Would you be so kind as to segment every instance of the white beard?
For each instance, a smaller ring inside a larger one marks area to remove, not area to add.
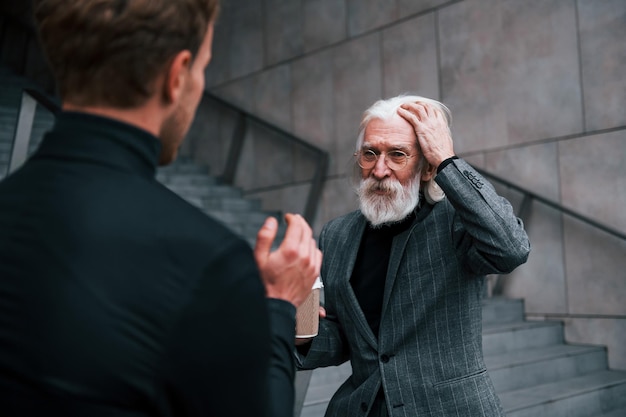
[[[404,220],[420,203],[420,182],[419,178],[414,178],[407,186],[403,186],[398,180],[388,178],[380,181],[370,177],[362,180],[357,190],[361,211],[374,227],[378,227],[384,224],[398,222]],[[374,192],[380,190],[388,192],[388,195],[379,195]]]

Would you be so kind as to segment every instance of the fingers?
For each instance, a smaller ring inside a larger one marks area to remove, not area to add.
[[[398,108],[397,113],[411,124],[416,128],[420,122],[417,118],[417,117],[414,113],[403,107],[399,107],[401,108]]]
[[[299,243],[305,240],[310,239],[312,235],[312,231],[308,224],[301,215],[288,213],[284,216],[287,224],[287,228],[284,241],[283,242],[289,244]]]
[[[295,260],[301,257],[308,257],[311,253],[310,242],[312,238],[312,230],[306,221],[301,215],[295,214],[286,214],[285,217],[287,224],[287,228],[284,240],[281,244],[280,248],[284,255],[287,262]]]
[[[326,316],[326,311],[324,307],[320,306],[319,309],[319,317],[321,318],[325,318]]]
[[[439,109],[433,106],[429,105],[425,103],[419,103],[406,103],[400,106],[399,110],[401,109],[407,112],[414,114],[420,121],[424,121],[431,117],[436,117],[438,112],[440,113]]]
[[[263,225],[257,234],[257,238],[254,250],[254,255],[258,265],[259,265],[260,269],[267,259],[277,233],[278,227],[277,220],[273,217],[268,217]]]
[[[303,217],[297,214],[286,214],[287,229],[283,240],[277,250],[271,251],[272,242],[275,240],[277,227],[276,219],[268,219],[257,235],[257,242],[255,248],[255,256],[266,291],[267,297],[283,299],[292,303],[297,307],[303,302],[310,293],[315,280],[320,274],[322,254],[313,238],[313,233],[311,228]]]
[[[420,150],[428,162],[433,166],[437,166],[448,157],[454,155],[454,151],[448,125],[448,121],[443,111],[435,105],[431,105],[424,103],[406,103],[399,107],[397,113],[411,124],[414,128]]]
[[[398,114],[414,125],[417,129],[420,123],[434,122],[435,121],[443,126],[448,126],[448,120],[442,110],[436,106],[425,103],[406,103],[398,108]]]

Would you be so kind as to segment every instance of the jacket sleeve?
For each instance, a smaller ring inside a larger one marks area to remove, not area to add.
[[[298,369],[305,370],[314,369],[319,367],[336,366],[340,365],[349,360],[349,354],[347,351],[347,344],[340,330],[340,325],[336,321],[327,319],[321,319],[319,333],[310,344],[298,348],[295,352],[296,362]]]
[[[206,267],[184,310],[173,327],[164,356],[160,395],[163,408],[169,409],[163,414],[172,415],[226,417],[247,417],[254,416],[273,417],[279,414],[269,414],[268,373],[270,362],[276,363],[275,357],[271,356],[274,343],[271,338],[267,299],[250,249],[244,241],[225,242],[222,250]],[[274,356],[290,355],[292,351],[283,349],[275,351]],[[276,373],[285,379],[288,366]],[[285,380],[279,385],[287,387],[290,383]]]
[[[269,313],[271,334],[271,356],[268,379],[269,397],[269,415],[273,417],[293,417],[295,396],[294,389],[295,365],[292,353],[295,337],[295,308],[291,303],[276,299],[267,299]]]
[[[448,200],[455,210],[454,229],[452,233],[459,252],[467,254],[467,264],[475,274],[482,275],[493,273],[508,273],[527,260],[530,250],[530,243],[521,220],[516,217],[509,202],[497,194],[492,185],[466,162],[461,159],[456,159],[442,169],[434,179],[445,193]]]
[[[297,348],[294,352],[298,369],[306,370],[321,367],[340,365],[349,359],[348,346],[342,327],[337,319],[337,314],[336,303],[331,292],[325,292],[325,301],[324,305],[326,312],[326,318],[320,319],[318,336],[314,337],[311,343]],[[333,258],[336,254],[329,246],[330,242],[326,241],[330,225],[326,225],[323,229],[320,235],[319,242],[320,248],[324,254],[322,266],[321,277],[325,288],[329,288],[333,284],[330,282],[333,278],[331,275],[329,264],[333,262]]]

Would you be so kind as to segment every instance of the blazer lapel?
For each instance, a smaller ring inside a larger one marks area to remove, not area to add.
[[[336,275],[341,278],[341,288],[340,293],[343,299],[346,311],[357,325],[357,329],[372,348],[377,348],[377,341],[370,327],[360,306],[350,283],[350,281],[358,253],[359,248],[366,225],[366,220],[362,215],[358,215],[352,224],[348,224],[346,228],[345,262],[342,270]]]
[[[429,204],[425,203],[418,211],[411,227],[407,230],[394,238],[392,243],[391,254],[387,271],[385,286],[381,316],[381,324],[390,300],[392,291],[394,286],[398,270],[405,253],[407,243],[418,223],[422,221],[430,212],[433,206]]]

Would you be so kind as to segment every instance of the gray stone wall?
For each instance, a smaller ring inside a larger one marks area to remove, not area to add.
[[[377,99],[410,92],[438,99],[452,108],[455,151],[471,163],[626,233],[626,1],[616,0],[225,0],[216,32],[213,62],[207,72],[207,89],[331,153],[329,174],[314,227],[318,233],[325,221],[356,208],[356,200],[347,181],[357,128],[362,111]],[[608,345],[610,367],[626,370],[626,242],[607,235],[535,201],[526,222],[533,249],[529,262],[504,279],[505,295],[524,298],[529,319],[564,319],[568,342]],[[301,183],[258,194],[270,209],[293,209],[304,194]],[[264,169],[281,171],[280,161],[272,160]],[[518,206],[520,197],[504,188],[503,192]]]

